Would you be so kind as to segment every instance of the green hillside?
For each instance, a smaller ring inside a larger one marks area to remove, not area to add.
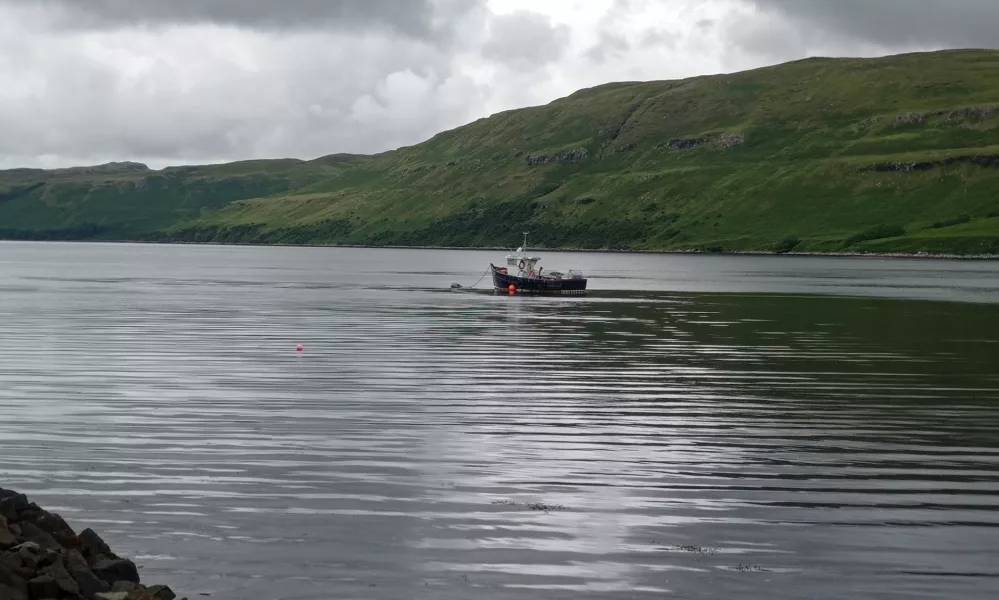
[[[248,161],[221,165],[176,167],[153,171],[138,163],[115,163],[94,167],[53,170],[20,169],[0,171],[0,239],[142,239],[162,229],[210,215],[233,201],[287,193],[333,176],[366,159],[362,157],[342,156],[307,162],[296,160]]]
[[[263,243],[328,243],[457,246],[513,246],[524,229],[531,229],[532,246],[644,250],[928,252],[975,254],[999,252],[999,51],[948,51],[873,59],[812,59],[736,74],[647,83],[617,83],[584,90],[541,107],[504,112],[439,135],[418,145],[370,157],[339,155],[311,161],[265,161],[150,171],[119,165],[92,172],[0,171],[0,235],[7,237],[83,237]]]

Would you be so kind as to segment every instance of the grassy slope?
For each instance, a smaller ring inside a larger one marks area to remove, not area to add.
[[[220,165],[168,168],[161,171],[151,171],[140,166],[124,169],[113,165],[85,170],[57,170],[49,171],[20,169],[0,172],[0,237],[19,239],[136,239],[173,224],[199,218],[223,207],[231,201],[285,193],[331,176],[343,170],[346,166],[332,157],[321,161],[306,162],[295,160],[250,161]],[[365,159],[346,157],[348,166]]]
[[[999,252],[999,158],[999,131],[995,108],[999,101],[999,51],[953,51],[872,59],[813,59],[737,74],[665,82],[612,84],[582,91],[545,106],[502,113],[438,135],[425,143],[372,157],[329,158],[309,163],[268,163],[222,176],[220,167],[208,167],[140,201],[126,188],[162,175],[124,175],[90,184],[91,192],[64,200],[73,208],[58,212],[38,189],[13,203],[0,197],[0,223],[7,223],[14,205],[36,216],[25,227],[48,227],[60,213],[65,225],[132,214],[121,231],[167,239],[213,241],[443,245],[513,245],[526,227],[532,231],[532,245],[587,248],[853,251]],[[117,189],[113,202],[94,190],[105,184]],[[534,166],[526,159],[543,155],[554,159]],[[914,162],[917,170],[890,170]],[[925,119],[897,119],[906,114],[921,114]],[[32,213],[40,202],[49,208]]]

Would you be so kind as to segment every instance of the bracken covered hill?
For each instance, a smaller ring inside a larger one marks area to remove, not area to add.
[[[466,246],[515,246],[523,229],[531,229],[532,245],[565,248],[658,250],[924,252],[975,254],[999,252],[999,51],[971,50],[915,54],[873,59],[812,59],[740,73],[661,82],[611,84],[585,90],[543,106],[505,112],[438,135],[424,143],[375,156],[335,155],[311,161],[277,160],[150,171],[121,163],[87,171],[0,171],[0,236],[19,238],[77,238],[276,243]]]

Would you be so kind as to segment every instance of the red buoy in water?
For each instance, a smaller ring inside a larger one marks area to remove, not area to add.
[[[304,348],[302,344],[298,344],[296,349],[298,353],[299,352],[303,352],[304,350]]]
[[[514,284],[510,284],[508,288],[509,293],[512,295],[516,293],[516,287]]]

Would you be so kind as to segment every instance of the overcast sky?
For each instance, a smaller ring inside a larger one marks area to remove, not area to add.
[[[739,70],[816,55],[871,56],[926,49],[999,46],[999,0],[477,0],[0,0],[0,166],[65,166],[121,160],[144,161],[152,167],[272,157],[312,158],[336,152],[372,153],[422,141],[433,134],[501,110],[544,103],[584,87],[612,81],[665,79]]]

